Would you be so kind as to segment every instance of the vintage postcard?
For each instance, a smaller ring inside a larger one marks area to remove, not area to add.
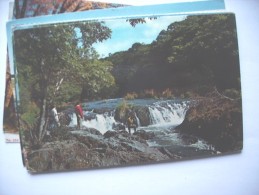
[[[243,146],[242,107],[239,59],[235,15],[231,13],[180,15],[167,14],[115,17],[99,17],[75,21],[17,26],[10,24],[9,28],[12,32],[11,54],[15,76],[16,102],[24,161],[28,170],[32,173],[112,167],[182,160],[240,152]],[[123,11],[136,9],[123,7]],[[93,12],[98,16],[98,12]]]
[[[47,15],[61,14],[63,13],[84,11],[98,9],[111,8],[115,8],[124,6],[126,5],[111,3],[105,3],[93,1],[73,0],[61,0],[57,1],[49,0],[45,1],[39,0],[15,0],[14,2],[10,2],[9,13],[9,19],[17,19]],[[3,124],[5,136],[5,141],[8,143],[16,143],[20,142],[19,137],[18,123],[16,111],[14,103],[14,90],[10,70],[10,66],[7,60],[6,67],[6,85],[5,94],[4,113]]]
[[[127,6],[122,0],[120,4],[116,3],[112,3],[80,0],[73,1],[69,0],[57,0],[59,1],[48,0],[44,1],[40,0],[16,0],[10,3],[10,19],[20,19],[25,18],[36,17],[46,15],[51,15],[62,14],[70,12],[76,12],[99,9],[110,8],[115,8]],[[6,83],[5,96],[3,125],[3,129],[5,134],[5,138],[6,142],[13,143],[20,142],[18,132],[18,123],[15,105],[14,104],[14,89],[12,85],[11,78],[13,74],[10,71],[9,63],[7,61],[6,76]],[[185,13],[206,11],[212,11],[221,10],[225,8],[224,0],[207,0],[201,2],[197,0],[192,0],[188,2],[181,2],[173,1],[176,3],[172,3],[175,7],[169,6],[167,13]],[[127,0],[127,4],[131,3]],[[139,14],[143,14],[141,11]],[[111,11],[109,14],[111,15]]]

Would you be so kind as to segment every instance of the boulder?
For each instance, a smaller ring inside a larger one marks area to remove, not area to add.
[[[185,119],[182,124],[177,127],[180,132],[186,134],[190,134],[202,138],[214,146],[218,151],[223,152],[230,152],[241,151],[243,143],[242,116],[241,99],[234,100],[230,100],[225,98],[207,98],[200,101],[196,105],[192,107],[187,111]]]
[[[153,132],[147,132],[143,130],[140,130],[136,132],[135,131],[134,135],[138,136],[142,139],[146,140],[153,139],[155,137],[155,133]]]
[[[149,163],[168,160],[174,158],[174,156],[166,154],[158,149],[153,147],[149,147],[146,141],[138,135],[146,134],[143,132],[135,135],[131,135],[125,131],[108,131],[103,135],[99,134],[97,130],[91,129],[85,129],[81,130],[76,130],[70,131],[70,140],[62,140],[62,137],[59,137],[59,140],[53,138],[51,141],[45,143],[39,148],[29,151],[28,155],[27,168],[32,172],[44,172],[88,168],[92,168],[116,166],[128,165],[144,163]]]
[[[140,122],[141,126],[146,126],[150,125],[150,121],[151,121],[150,117],[150,113],[148,107],[146,106],[137,106],[138,107],[134,107],[133,111],[134,109],[135,112]]]

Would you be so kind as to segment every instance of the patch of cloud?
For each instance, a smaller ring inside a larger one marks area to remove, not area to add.
[[[110,54],[112,54],[116,52],[123,51],[124,51],[131,47],[134,42],[128,41],[123,41],[117,42],[109,41],[109,40],[105,42],[107,43],[100,43],[94,44],[94,46],[96,50],[99,54],[101,58],[106,57]]]
[[[182,16],[175,17],[169,16],[165,16],[163,17],[159,17],[156,19],[146,20],[146,28],[144,32],[143,32],[146,37],[148,38],[148,37],[152,38],[157,37],[159,33],[163,30],[167,30],[167,27],[171,24],[177,21],[180,21],[184,19],[186,17]]]
[[[169,25],[174,22],[183,20],[186,16],[179,16],[175,17],[169,16],[162,16],[155,19],[146,19],[146,22],[142,24],[138,24],[134,27],[131,26],[129,22],[126,22],[126,19],[118,19],[108,20],[104,22],[112,31],[112,35],[111,39],[106,40],[101,43],[94,44],[95,49],[100,55],[100,57],[105,57],[115,52],[128,50],[133,44],[137,42],[141,43],[148,44],[155,40],[160,32],[163,30],[166,30]]]

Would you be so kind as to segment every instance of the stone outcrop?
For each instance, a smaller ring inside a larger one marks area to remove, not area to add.
[[[70,128],[57,132],[53,132],[51,135],[40,148],[28,152],[27,167],[31,172],[41,172],[58,171],[80,169],[117,166],[130,165],[148,163],[173,159],[177,159],[178,157],[163,149],[157,148],[149,147],[146,140],[152,136],[144,131],[139,132],[133,135],[128,134],[126,131],[107,131],[103,136],[98,130],[87,128],[80,130]]]
[[[132,107],[124,109],[118,108],[116,108],[115,113],[115,120],[120,121],[118,122],[126,123],[127,118],[130,113],[134,113],[138,118],[141,125],[142,126],[146,126],[150,125],[151,118],[150,120],[150,114],[149,110],[147,106],[132,106]]]
[[[192,107],[187,111],[185,119],[181,125],[176,128],[182,133],[194,135],[203,138],[211,144],[215,146],[215,149],[221,152],[230,152],[241,151],[243,142],[242,125],[242,118],[241,99],[233,100],[217,97],[219,98],[206,98],[199,100],[197,104]]]

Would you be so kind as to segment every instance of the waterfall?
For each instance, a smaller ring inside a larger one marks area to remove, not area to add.
[[[190,109],[191,101],[177,100],[167,100],[145,99],[135,99],[133,100],[127,100],[127,104],[129,104],[131,109],[130,111],[134,114],[137,125],[137,131],[140,132],[143,130],[148,133],[152,132],[151,137],[147,140],[147,144],[152,147],[164,147],[168,150],[178,154],[178,152],[186,156],[190,156],[198,154],[210,154],[216,150],[204,140],[190,135],[182,135],[181,132],[174,131],[175,127],[179,125],[184,121],[187,110]],[[125,130],[129,131],[125,123],[128,116],[126,114],[125,118],[115,116],[118,107],[123,99],[114,99],[110,101],[105,100],[101,101],[89,102],[84,106],[84,119],[82,122],[82,126],[88,128],[94,128],[103,134],[110,130],[115,131]],[[70,126],[76,130],[77,122],[76,114],[72,113],[71,116],[71,121]]]
[[[187,103],[181,103],[183,104],[178,103],[174,103],[166,102],[167,103],[162,102],[158,102],[148,107],[149,108],[151,123],[153,125],[171,125],[176,126],[182,123],[184,119],[186,112],[187,111],[189,107]]]
[[[141,127],[140,121],[136,113],[134,113],[135,118],[136,118],[138,128],[140,125]]]
[[[107,113],[103,113],[105,114],[96,114],[95,118],[90,120],[83,120],[82,122],[82,126],[89,128],[94,128],[98,130],[102,133],[104,133],[109,130],[112,130],[114,125],[117,124],[117,123],[114,118],[114,116]],[[76,126],[77,122],[76,116],[77,115],[73,114],[71,124],[70,122],[70,126]],[[86,114],[86,112],[83,113]]]
[[[106,131],[114,129],[113,128],[114,124],[116,124],[116,122],[113,116],[109,116],[108,112],[103,114],[97,114],[95,119],[84,121],[83,121],[82,125],[89,128],[93,128],[98,129],[101,133],[105,133]]]
[[[142,105],[148,108],[150,124],[148,125],[155,126],[176,126],[182,123],[184,119],[186,112],[189,109],[188,102],[177,102],[173,100],[169,100],[165,101],[161,100],[154,101],[151,103],[145,103],[149,100],[141,100]],[[89,128],[94,128],[98,130],[102,133],[104,133],[109,130],[115,130],[118,125],[126,126],[127,125],[115,120],[114,116],[115,110],[117,105],[115,103],[110,110],[103,113],[99,112],[94,114],[94,109],[91,107],[91,111],[84,110],[84,116],[91,116],[86,118],[82,122],[82,126]],[[140,118],[143,116],[138,116],[139,113],[134,113],[138,126],[138,127],[145,128],[141,126]],[[76,116],[77,115],[73,114],[70,126],[75,127],[77,123]],[[95,104],[97,102],[93,102],[89,107]],[[141,102],[138,99],[135,103],[138,101]],[[149,126],[145,127],[148,128]]]

